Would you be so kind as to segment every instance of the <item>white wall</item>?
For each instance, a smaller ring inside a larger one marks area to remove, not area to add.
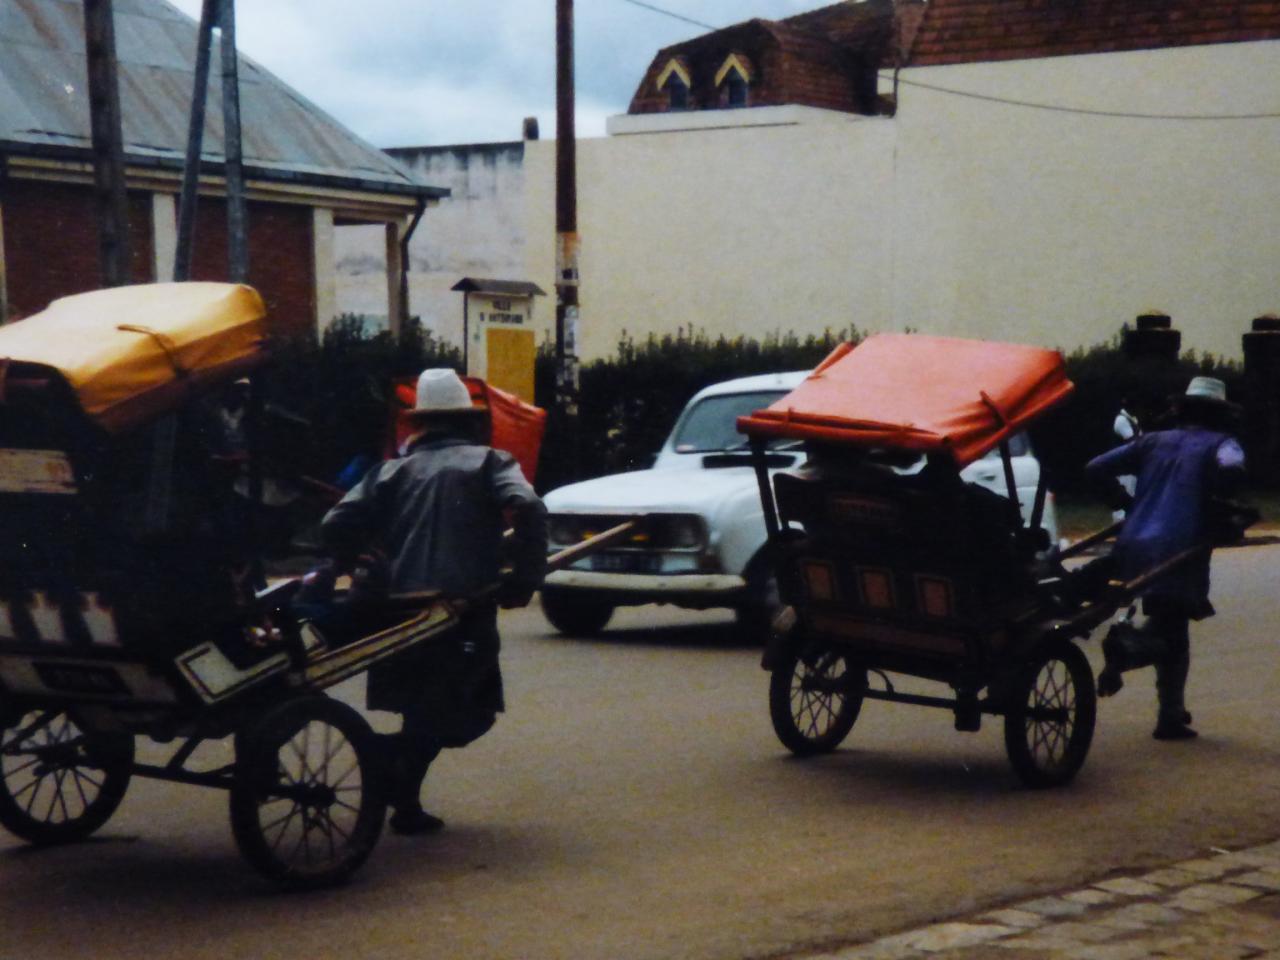
[[[899,116],[895,322],[923,329],[1014,339],[1068,347],[1108,340],[1125,321],[1153,307],[1169,313],[1183,333],[1183,347],[1239,357],[1241,336],[1254,316],[1280,308],[1280,120],[1164,120],[1103,117],[1006,105],[902,85]],[[1267,42],[909,70],[903,79],[989,96],[1104,111],[1166,115],[1280,114],[1280,42]]]
[[[815,110],[779,125],[637,133],[578,141],[579,223],[582,240],[580,354],[586,359],[612,354],[623,330],[637,337],[695,327],[710,334],[818,333],[854,324],[864,331],[913,329],[1073,348],[1109,340],[1138,314],[1156,308],[1171,314],[1187,348],[1239,357],[1241,336],[1255,315],[1280,310],[1280,111],[1280,42],[1267,42],[904,70],[896,118],[861,118]],[[554,320],[554,141],[528,142],[517,155],[490,147],[425,152],[419,172],[427,181],[453,187],[455,198],[428,212],[414,242],[411,306],[458,343],[462,296],[447,290],[462,275],[534,280],[549,294],[538,299],[535,325],[548,337]],[[1099,111],[1184,116],[1272,114],[1272,118],[1243,120],[1137,119],[1014,106],[911,86],[917,82],[990,97]],[[662,126],[647,122],[615,125],[619,131]],[[753,111],[719,113],[727,121]]]
[[[713,336],[787,334],[878,325],[890,310],[890,208],[894,128],[890,120],[851,118],[844,122],[624,136],[578,142],[581,305],[580,354],[588,358],[612,353],[623,330],[640,339],[650,331],[669,333],[692,326]],[[530,144],[525,157],[530,222],[553,226],[529,234],[529,261],[535,281],[550,285],[554,278],[554,143]]]
[[[522,162],[522,142],[449,148],[426,148],[412,155],[396,154],[424,183],[451,189],[452,197],[426,211],[410,243],[410,314],[420,316],[429,330],[460,346],[462,341],[463,295],[449,289],[465,276],[525,280],[524,246],[527,229]],[[338,310],[385,318],[387,305],[383,227],[342,227],[336,232],[339,279]]]

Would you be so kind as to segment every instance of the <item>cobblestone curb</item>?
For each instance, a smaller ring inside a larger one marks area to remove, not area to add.
[[[832,952],[806,955],[803,960],[914,960],[937,957],[941,960],[1136,960],[1159,957],[1180,960],[1280,960],[1280,841],[1235,852],[1219,851],[1140,875],[1111,877],[1079,889],[1016,903],[964,919],[939,923]]]

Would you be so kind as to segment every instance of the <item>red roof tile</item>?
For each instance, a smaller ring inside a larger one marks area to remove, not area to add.
[[[629,113],[663,112],[666,108],[666,96],[656,88],[656,81],[672,58],[679,58],[692,73],[691,107],[716,107],[718,96],[710,79],[730,52],[745,56],[758,68],[752,79],[750,105],[800,104],[853,112],[872,112],[877,108],[874,79],[875,68],[900,64],[900,51],[909,47],[909,39],[919,24],[925,5],[921,0],[845,0],[779,21],[752,20],[660,50],[633,97]]]
[[[1280,3],[1275,0],[930,0],[908,62],[913,66],[1008,60],[1261,40],[1280,39]]]

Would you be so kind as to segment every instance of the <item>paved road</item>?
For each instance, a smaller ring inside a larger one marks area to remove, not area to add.
[[[1189,702],[1203,737],[1192,743],[1162,744],[1150,740],[1155,698],[1145,677],[1103,704],[1094,750],[1074,786],[1055,792],[1020,789],[1005,761],[998,722],[975,734],[954,733],[948,713],[915,707],[869,703],[844,750],[804,763],[789,758],[771,734],[757,650],[739,647],[725,618],[648,609],[626,612],[599,642],[574,642],[551,637],[536,610],[511,615],[505,623],[509,715],[478,745],[446,754],[432,772],[430,803],[450,824],[439,837],[408,839],[388,835],[355,881],[342,890],[307,896],[276,895],[241,864],[230,837],[225,797],[213,790],[139,782],[97,840],[74,848],[34,852],[0,839],[0,958],[330,958],[574,958],[578,960],[709,960],[804,955],[1094,881],[1115,870],[1147,867],[1280,836],[1280,636],[1274,615],[1280,546],[1224,552],[1216,561],[1218,618],[1197,628]]]

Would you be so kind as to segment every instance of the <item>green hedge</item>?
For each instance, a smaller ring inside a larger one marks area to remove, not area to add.
[[[554,401],[555,361],[548,344],[538,352],[535,397],[550,414],[537,485],[544,490],[578,478],[643,467],[657,451],[687,400],[702,387],[737,376],[811,368],[841,342],[861,340],[861,331],[852,327],[818,336],[772,333],[760,339],[712,337],[696,329],[638,340],[624,333],[613,356],[583,365],[580,376],[580,412],[577,448],[557,413]],[[321,341],[299,340],[283,346],[271,381],[270,399],[311,422],[305,457],[312,475],[331,479],[354,455],[378,455],[384,440],[391,378],[415,375],[428,365],[461,368],[460,350],[436,339],[414,320],[399,339],[371,327],[361,316],[345,315],[329,327]],[[1065,360],[1077,390],[1071,401],[1032,429],[1033,440],[1054,488],[1064,493],[1081,490],[1081,468],[1088,458],[1114,445],[1112,421],[1125,397],[1144,424],[1155,425],[1171,397],[1183,391],[1190,376],[1205,374],[1225,379],[1232,397],[1242,397],[1242,365],[1209,355],[1185,354],[1176,363],[1126,360],[1118,336],[1111,342],[1073,351]]]
[[[268,402],[309,422],[303,465],[311,476],[331,481],[355,455],[379,457],[386,437],[391,383],[395,377],[418,375],[425,367],[450,367],[461,370],[461,350],[436,339],[415,317],[398,338],[358,315],[346,314],[333,321],[319,342],[313,337],[298,339],[279,345],[267,384]]]
[[[1075,350],[1065,357],[1068,375],[1077,388],[1070,401],[1038,423],[1031,431],[1033,444],[1046,471],[1052,488],[1061,493],[1083,493],[1082,467],[1090,458],[1120,443],[1112,429],[1115,416],[1122,404],[1137,417],[1145,430],[1167,424],[1172,399],[1184,392],[1191,377],[1198,375],[1216,376],[1227,383],[1229,397],[1243,398],[1243,369],[1240,363],[1192,351],[1183,354],[1176,362],[1146,359],[1129,360],[1120,348],[1123,332],[1108,343]]]
[[[791,333],[767,333],[763,339],[711,337],[701,331],[680,329],[675,335],[650,335],[639,342],[624,332],[614,356],[583,365],[580,376],[579,448],[575,453],[555,405],[555,359],[549,346],[540,351],[537,363],[536,401],[551,413],[539,476],[540,485],[550,488],[573,479],[645,467],[662,444],[686,402],[704,386],[740,376],[812,368],[843,340],[857,342],[862,336],[854,326],[841,331],[801,337]]]

